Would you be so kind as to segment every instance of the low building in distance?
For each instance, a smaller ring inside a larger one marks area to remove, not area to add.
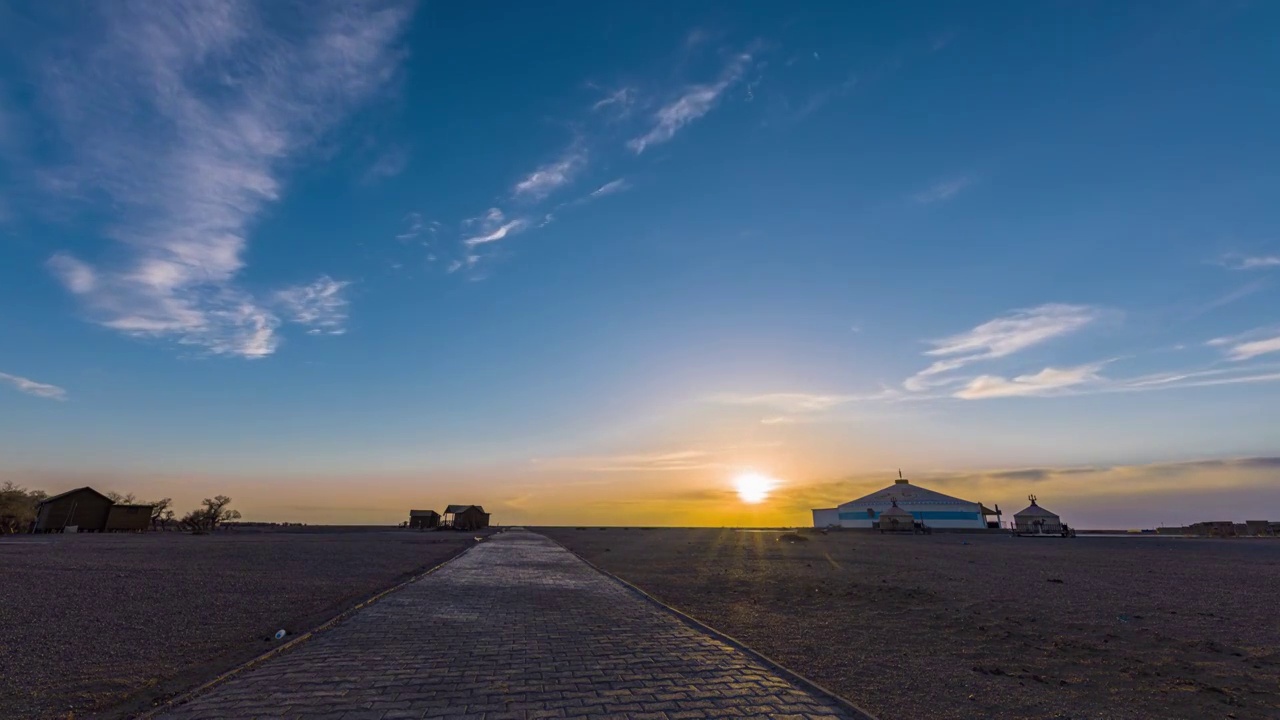
[[[153,505],[116,504],[105,495],[87,486],[47,498],[39,503],[33,531],[38,533],[65,532],[142,531],[149,527]]]
[[[1015,532],[1019,534],[1044,535],[1063,535],[1063,525],[1058,515],[1038,505],[1036,495],[1031,495],[1027,497],[1031,503],[1028,507],[1014,515]]]
[[[814,527],[877,528],[880,516],[895,506],[926,526],[933,528],[956,529],[985,529],[999,526],[999,520],[988,522],[987,516],[999,517],[998,512],[989,510],[980,503],[958,498],[912,484],[900,474],[891,486],[832,508],[813,509]]]
[[[485,512],[481,506],[475,505],[448,505],[440,521],[440,526],[457,530],[471,531],[489,527],[490,514]]]
[[[409,524],[409,528],[414,529],[430,529],[437,528],[440,524],[441,514],[433,510],[410,510]]]

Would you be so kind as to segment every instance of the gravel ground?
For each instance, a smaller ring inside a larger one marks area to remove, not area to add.
[[[886,720],[974,718],[1029,719],[1279,718],[1280,710],[1280,541],[1081,537],[1069,540],[980,535],[887,536],[854,532],[806,535],[808,542],[776,542],[779,534],[735,530],[538,529],[596,564],[856,702]]]
[[[470,533],[422,533],[404,530],[324,531],[309,528],[304,532],[259,532],[239,530],[207,537],[179,534],[32,536],[0,539],[0,717],[11,720],[76,716],[124,717],[148,706],[156,699],[192,687],[272,647],[274,631],[285,628],[291,635],[308,629],[398,581],[444,561],[474,542]]]

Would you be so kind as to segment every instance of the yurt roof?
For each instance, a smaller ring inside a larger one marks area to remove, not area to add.
[[[881,517],[889,516],[912,517],[911,513],[896,505],[894,505],[880,513]]]
[[[911,484],[905,479],[883,489],[840,505],[842,511],[850,508],[861,509],[871,505],[886,505],[896,498],[899,503],[907,505],[927,504],[934,505],[956,505],[975,506],[979,503],[958,498]]]
[[[1014,518],[1033,517],[1047,517],[1058,518],[1058,515],[1034,503],[1021,511],[1015,513]]]

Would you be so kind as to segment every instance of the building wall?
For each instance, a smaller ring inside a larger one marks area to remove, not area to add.
[[[1041,534],[1061,534],[1062,528],[1060,519],[1051,517],[1041,516],[1019,517],[1015,516],[1015,529],[1021,533],[1032,533],[1037,532],[1033,522],[1037,520],[1043,520],[1043,525],[1040,529]]]
[[[106,531],[140,531],[149,529],[152,506],[136,505],[113,505],[109,509],[105,527]]]
[[[824,528],[834,526],[841,526],[841,522],[838,508],[828,508],[826,509],[813,509],[813,526],[816,528]]]
[[[986,529],[986,522],[981,513],[981,507],[975,503],[970,506],[958,505],[915,504],[899,502],[899,507],[908,512],[917,520],[932,528],[942,528]],[[866,507],[855,509],[848,507],[838,508],[840,526],[848,528],[876,528],[879,516],[887,507],[878,509],[872,506],[872,513],[868,514]]]
[[[461,513],[458,513],[454,516],[453,525],[454,529],[467,530],[474,530],[488,527],[489,521],[489,515],[473,507]]]
[[[409,527],[416,529],[428,529],[438,527],[440,520],[440,516],[436,514],[431,514],[427,515],[411,515],[409,521]]]
[[[110,500],[89,490],[83,490],[42,505],[37,520],[36,531],[57,530],[67,526],[78,526],[80,531],[100,531],[105,529],[110,508],[112,504]]]

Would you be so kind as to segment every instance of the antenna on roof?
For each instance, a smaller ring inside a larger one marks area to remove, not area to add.
[[[1027,496],[1031,503],[1031,505],[1035,506],[1036,505],[1037,497],[1033,494]]]
[[[899,479],[903,479],[903,475],[901,469],[898,470]]]

